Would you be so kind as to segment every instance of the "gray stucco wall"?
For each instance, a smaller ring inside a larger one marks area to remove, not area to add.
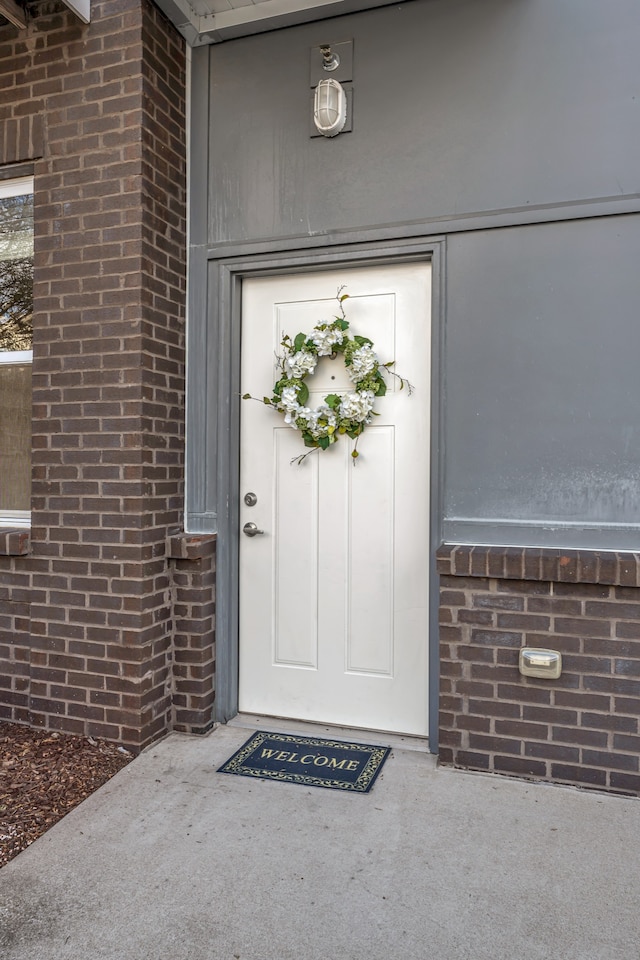
[[[640,4],[632,0],[413,0],[403,4],[225,43],[197,53],[194,88],[195,162],[208,171],[208,216],[199,190],[193,224],[194,263],[203,264],[221,257],[303,249],[353,241],[447,236],[443,339],[443,537],[464,542],[637,547],[640,510],[637,412],[640,408],[639,331],[640,91]],[[354,39],[353,130],[332,140],[310,137],[309,48],[348,39]],[[211,516],[216,508],[199,469],[207,456],[212,463],[213,425],[207,425],[201,391],[191,393],[200,408],[191,417],[190,505],[194,516]],[[193,376],[204,380],[203,308],[192,311]],[[216,308],[212,300],[207,324],[217,325]]]

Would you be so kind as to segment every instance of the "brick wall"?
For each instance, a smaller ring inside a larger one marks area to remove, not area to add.
[[[30,667],[30,608],[32,592],[28,559],[24,555],[9,558],[0,556],[0,719],[29,722]],[[25,534],[4,534],[0,533],[0,546],[6,550],[11,549],[16,553],[25,553],[28,549],[28,539]]]
[[[476,547],[444,547],[439,551],[441,680],[440,759],[458,766],[635,794],[640,792],[640,555],[606,554]],[[560,679],[552,681],[521,677],[517,659],[522,646],[550,648],[562,652],[563,668]]]
[[[174,718],[174,580],[166,553],[167,536],[182,524],[184,461],[185,147],[185,54],[183,40],[155,6],[145,0],[92,0],[92,23],[84,26],[60,2],[33,4],[28,30],[0,27],[0,163],[32,161],[35,177],[35,252],[31,557],[24,559],[0,557],[0,675],[7,694],[0,694],[0,715],[57,729],[109,737],[137,749],[170,728]],[[19,644],[10,623],[13,615],[24,628]]]

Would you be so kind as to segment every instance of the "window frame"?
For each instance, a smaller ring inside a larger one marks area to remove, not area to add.
[[[0,179],[0,200],[15,196],[34,195],[34,178],[31,174],[26,176],[18,176],[6,179]],[[29,528],[31,524],[31,511],[3,510],[0,506],[0,527]],[[33,350],[9,351],[0,350],[0,365],[11,364],[27,364],[32,365],[33,359]]]

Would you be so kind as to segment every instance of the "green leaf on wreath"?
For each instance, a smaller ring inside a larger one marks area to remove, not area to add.
[[[297,395],[299,403],[304,406],[309,398],[309,390],[307,384],[303,382],[298,389]]]
[[[341,303],[350,297],[349,296],[348,294],[342,294],[344,295],[340,296],[339,300]]]
[[[242,399],[251,399],[251,394],[249,393],[245,393],[242,397]]]
[[[325,397],[325,401],[327,405],[331,410],[335,410],[339,407],[342,398],[338,395],[334,394],[331,394]]]
[[[296,352],[301,350],[307,338],[307,335],[301,332],[296,335],[294,342],[294,348]]]
[[[318,444],[322,450],[326,450],[330,445],[330,439],[327,435],[327,437],[322,437],[318,438]]]
[[[340,330],[344,332],[349,328],[349,322],[337,316],[334,325]]]
[[[381,397],[386,395],[387,389],[385,381],[380,377],[378,380],[375,392],[375,396]]]
[[[357,335],[353,337],[353,338],[356,343],[360,346],[367,344],[373,346],[373,342],[368,338]]]

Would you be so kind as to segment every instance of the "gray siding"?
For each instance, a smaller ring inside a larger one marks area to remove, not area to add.
[[[408,3],[219,45],[212,49],[211,163],[209,243],[328,233],[362,227],[455,218],[474,213],[636,194],[640,189],[640,99],[639,68],[640,4],[635,0],[412,0]],[[332,140],[310,138],[309,49],[318,42],[354,39],[354,131]]]
[[[638,532],[624,528],[640,519],[639,445],[640,380],[638,376],[640,279],[640,216],[601,218],[461,234],[449,238],[445,377],[445,538],[467,542],[578,545],[638,546]]]
[[[226,43],[195,53],[209,58],[210,82],[205,91],[203,69],[193,95],[199,126],[196,152],[207,168],[208,219],[201,218],[193,242],[201,268],[192,277],[205,288],[204,260],[276,253],[355,242],[446,236],[445,317],[442,330],[442,536],[463,542],[637,547],[640,510],[637,412],[640,408],[640,379],[635,374],[638,355],[640,156],[640,4],[635,0],[415,0],[406,3]],[[332,140],[310,137],[309,50],[314,44],[354,39],[353,130]],[[193,528],[211,529],[217,508],[213,484],[204,482],[215,457],[215,415],[196,403],[194,392],[189,499]],[[205,335],[193,336],[192,385],[206,382],[205,356],[213,357],[211,337],[227,323],[210,295],[209,316],[196,309],[190,323]],[[209,138],[202,134],[203,109],[208,100]]]

